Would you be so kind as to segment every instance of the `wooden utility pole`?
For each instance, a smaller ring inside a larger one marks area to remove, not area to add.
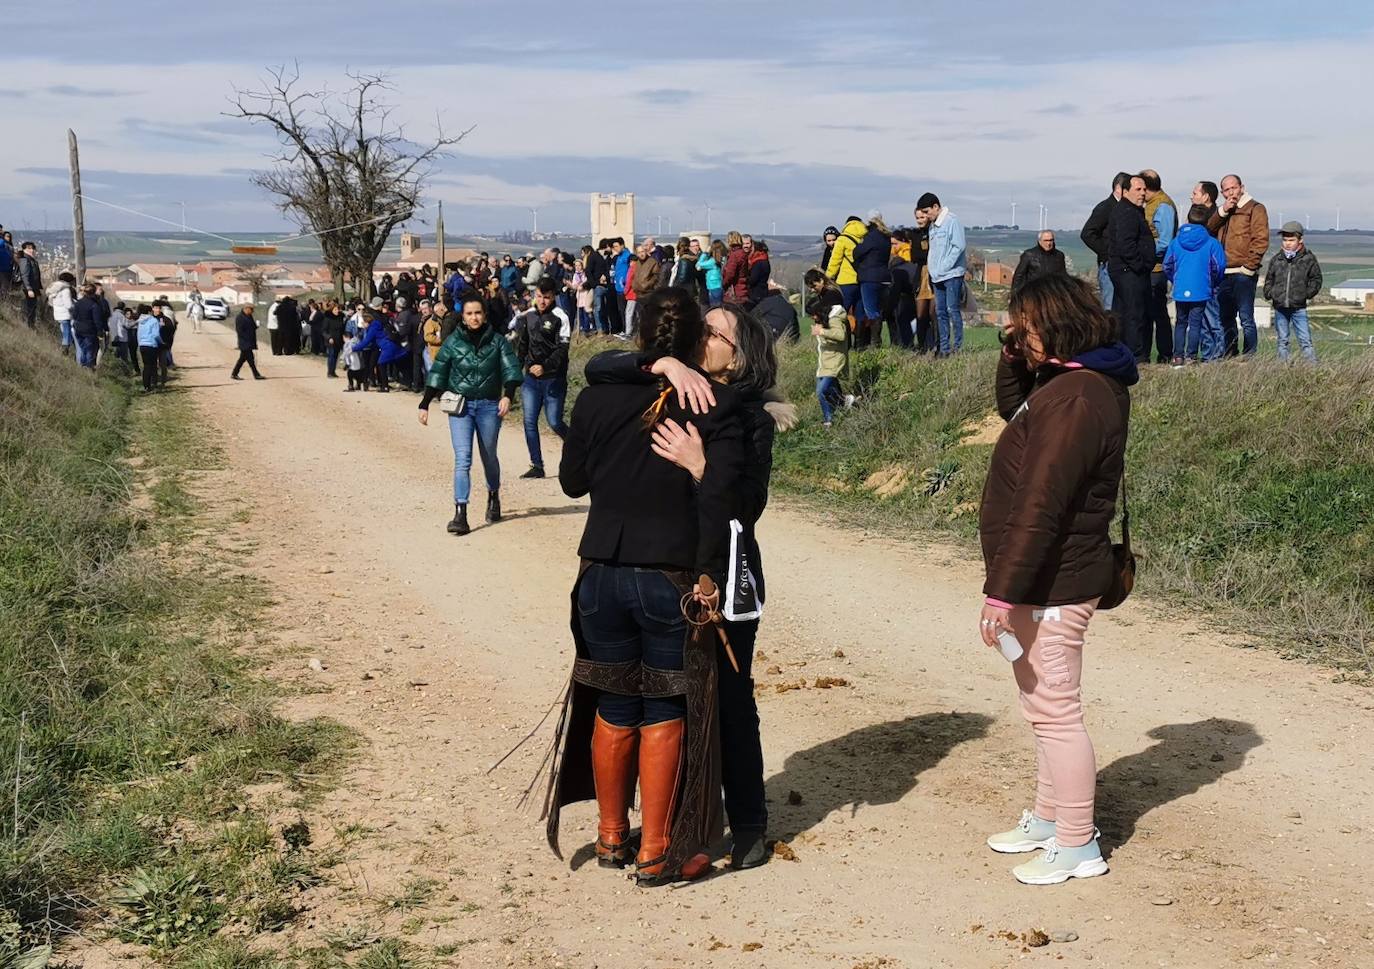
[[[83,202],[81,190],[79,159],[77,138],[73,130],[68,129],[69,163],[73,213],[73,255],[78,288],[85,283],[86,261]]]
[[[445,263],[445,245],[443,215],[442,201],[438,201],[438,214],[436,224],[436,243],[438,259],[438,269],[436,276],[440,293],[442,293],[446,282]],[[438,294],[431,294],[432,298],[437,306]]]

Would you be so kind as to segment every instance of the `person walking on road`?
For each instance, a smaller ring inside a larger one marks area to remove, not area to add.
[[[539,433],[539,417],[542,409],[550,429],[561,439],[566,437],[567,429],[562,419],[567,392],[568,355],[571,337],[571,322],[564,309],[556,305],[558,287],[554,280],[545,276],[536,286],[533,307],[518,319],[515,331],[515,349],[524,375],[521,388],[522,410],[525,437],[530,459],[530,468],[520,477],[524,479],[541,479],[545,473]]]
[[[1101,599],[1116,582],[1116,562],[1108,532],[1121,488],[1130,409],[1129,387],[1139,380],[1134,352],[1116,338],[1116,322],[1100,308],[1086,283],[1053,274],[1028,283],[1010,299],[1008,342],[999,359],[996,382],[998,410],[1007,422],[994,448],[981,503],[979,526],[986,576],[979,629],[983,643],[1011,659],[1024,717],[1031,725],[1035,740],[1037,783],[1034,805],[1011,830],[991,836],[987,845],[999,853],[1042,852],[1012,871],[1018,882],[1040,886],[1107,873],[1094,826],[1096,771],[1094,749],[1084,726],[1080,687],[1086,631]]]
[[[259,325],[253,314],[254,309],[253,304],[247,303],[241,309],[235,320],[236,340],[239,356],[231,372],[231,379],[241,380],[240,372],[246,363],[256,380],[265,379],[257,369],[255,359],[257,344],[256,332]]]
[[[487,322],[482,298],[472,290],[461,301],[461,325],[443,343],[430,369],[419,409],[419,422],[428,425],[428,407],[436,397],[447,414],[455,459],[454,490],[455,514],[446,527],[451,534],[466,535],[471,531],[467,516],[474,436],[483,466],[488,492],[486,520],[490,525],[502,519],[498,446],[501,422],[508,413],[514,392],[521,382],[521,366],[510,341],[494,332]]]

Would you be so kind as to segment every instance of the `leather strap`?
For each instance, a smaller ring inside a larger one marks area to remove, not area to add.
[[[572,677],[575,682],[609,693],[631,696],[641,695],[641,661],[634,660],[617,663],[602,663],[579,657],[574,662]]]
[[[692,692],[692,679],[686,671],[678,670],[666,670],[643,666],[642,671],[642,695],[646,697],[665,697],[686,695]]]

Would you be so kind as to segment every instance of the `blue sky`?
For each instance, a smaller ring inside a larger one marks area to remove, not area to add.
[[[1077,0],[1048,3],[698,0],[654,5],[418,1],[395,7],[355,0],[316,4],[243,0],[213,8],[158,0],[121,0],[117,18],[103,1],[49,0],[24,5],[24,45],[7,56],[6,146],[0,166],[0,221],[13,228],[67,225],[66,127],[80,135],[87,194],[177,221],[219,231],[277,230],[287,225],[248,176],[266,165],[274,143],[264,130],[222,115],[234,86],[254,87],[266,66],[296,61],[311,86],[342,87],[346,68],[388,73],[397,117],[418,138],[440,118],[448,129],[476,128],[434,174],[429,197],[444,200],[449,229],[487,232],[530,225],[536,207],[541,228],[586,231],[589,192],[636,192],[640,225],[703,226],[709,201],[713,228],[803,233],[877,206],[893,223],[908,222],[915,197],[932,189],[969,224],[1008,220],[1015,200],[1020,224],[1034,226],[1042,204],[1055,227],[1076,229],[1117,169],[1157,168],[1174,197],[1185,199],[1194,181],[1236,171],[1272,211],[1326,225],[1374,226],[1374,110],[1369,103],[1374,7],[1366,2],[1212,4],[1171,0],[1140,4]],[[86,218],[96,228],[155,229],[157,224],[92,204]]]

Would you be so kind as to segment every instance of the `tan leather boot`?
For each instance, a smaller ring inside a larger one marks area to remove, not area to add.
[[[598,864],[603,867],[624,868],[633,858],[633,846],[629,839],[630,828],[628,814],[633,799],[638,766],[639,728],[612,726],[596,715],[592,740],[593,773],[599,810],[598,836],[595,848]]]

